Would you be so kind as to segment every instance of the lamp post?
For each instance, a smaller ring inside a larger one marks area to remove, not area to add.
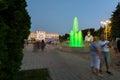
[[[108,25],[112,22],[109,20],[104,20],[106,21],[101,21],[100,23],[105,26],[106,30],[105,28],[106,36],[106,40],[107,38],[107,29]]]

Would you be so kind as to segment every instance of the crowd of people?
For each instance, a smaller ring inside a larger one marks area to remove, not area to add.
[[[115,42],[114,40],[114,45],[112,45],[110,41],[107,40],[105,35],[103,33],[100,37],[100,41],[98,38],[99,37],[94,36],[93,39],[94,40],[90,43],[90,47],[91,61],[91,66],[92,72],[96,74],[101,77],[103,76],[102,73],[102,69],[103,71],[102,67],[105,62],[106,69],[106,73],[112,75],[114,74],[110,71],[110,57],[111,51],[110,53],[110,48],[114,46],[115,54],[118,54],[120,51],[120,39],[118,38]]]

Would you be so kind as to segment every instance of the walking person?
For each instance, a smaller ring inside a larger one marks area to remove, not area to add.
[[[117,39],[114,41],[114,50],[115,56],[118,56],[119,51],[118,50],[118,46],[117,41],[118,43],[119,38],[115,38]]]
[[[99,44],[101,47],[101,54],[102,54],[100,66],[100,72],[102,72],[102,66],[105,61],[106,67],[106,73],[111,74],[112,74],[110,71],[110,46],[111,48],[110,43],[106,38],[106,37],[103,33],[101,36],[101,41],[100,39]]]
[[[117,43],[118,54],[119,52],[120,54],[120,38],[118,38]]]
[[[117,41],[117,45],[118,53],[120,53],[120,38],[118,38]],[[120,59],[117,64],[117,66],[120,66]]]
[[[40,46],[41,44],[41,49],[43,52],[46,45],[44,41],[45,40],[42,40]]]
[[[95,37],[93,39],[93,43],[92,41],[90,45],[90,49],[91,61],[91,68],[92,72],[96,74],[101,77],[102,77],[102,76],[99,71],[100,71],[100,54],[101,50],[100,52],[100,47],[98,43],[98,39],[99,38]]]
[[[37,41],[35,41],[37,40],[33,41],[33,47],[32,52],[36,52],[37,48]]]

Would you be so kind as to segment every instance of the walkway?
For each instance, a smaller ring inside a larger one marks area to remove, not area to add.
[[[81,55],[71,53],[61,52],[57,50],[52,46],[48,46],[46,50],[44,52],[38,51],[34,53],[32,51],[32,47],[31,45],[29,46],[28,47],[24,49],[24,53],[23,64],[21,67],[22,70],[34,69],[43,68],[48,68],[48,69],[50,73],[51,78],[54,80],[120,80],[120,76],[119,75],[120,73],[112,69],[112,71],[114,75],[111,75],[113,76],[106,74],[108,73],[103,72],[103,78],[100,78],[96,76],[96,75],[91,72],[89,64],[89,61],[81,56]],[[81,54],[83,54],[82,52]]]

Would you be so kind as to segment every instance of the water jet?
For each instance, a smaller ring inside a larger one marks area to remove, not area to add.
[[[78,20],[77,17],[75,17],[73,23],[73,28],[70,32],[69,45],[71,47],[84,47],[84,43],[83,39],[82,32],[83,31],[79,30]]]

